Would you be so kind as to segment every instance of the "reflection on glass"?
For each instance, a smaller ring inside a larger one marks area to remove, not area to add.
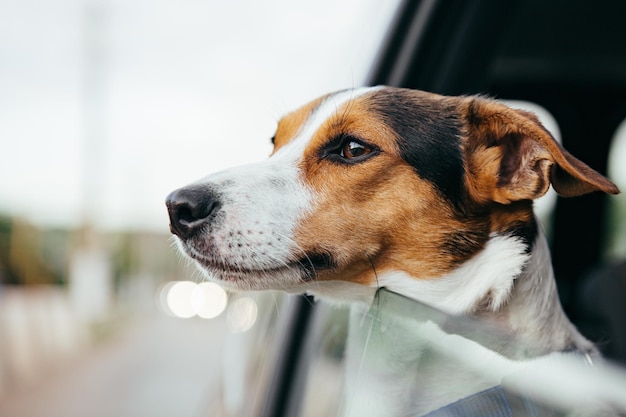
[[[626,373],[603,363],[590,363],[588,357],[576,354],[558,353],[531,359],[523,359],[524,343],[510,334],[479,321],[447,315],[414,301],[381,289],[371,306],[353,304],[349,311],[323,307],[317,315],[314,332],[319,332],[309,363],[302,416],[378,417],[457,416],[540,417],[569,415],[574,411],[583,416],[607,416],[626,412]]]
[[[278,334],[289,319],[289,298],[285,293],[266,291],[233,294],[229,300],[225,315],[228,332],[224,342],[222,384],[222,401],[211,409],[208,415],[220,417],[260,416],[263,409],[267,391],[271,385],[273,374],[276,368],[275,355],[280,348],[278,344],[282,339]]]
[[[257,308],[257,304],[251,297],[241,297],[233,301],[230,306],[227,315],[227,322],[229,330],[234,333],[241,333],[250,329],[254,324],[256,322],[258,309]]]

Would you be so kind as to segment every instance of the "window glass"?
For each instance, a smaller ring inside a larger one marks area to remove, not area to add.
[[[321,301],[316,307],[313,330],[315,334],[312,340],[313,363],[307,368],[306,384],[303,396],[302,417],[334,416],[342,405],[345,373],[346,371],[344,359],[350,319],[350,311],[348,306],[331,306]]]
[[[208,415],[220,417],[258,416],[263,406],[266,394],[275,369],[272,351],[278,348],[276,342],[282,339],[278,332],[288,319],[287,315],[281,313],[286,309],[290,299],[284,292],[256,292],[231,294],[225,316],[227,330],[224,334],[224,339],[216,342],[224,342],[223,356],[219,359],[222,364],[221,374],[221,389],[207,394],[211,397],[207,404],[211,404]]]
[[[626,388],[626,373],[597,364],[590,366],[588,358],[573,354],[551,355],[533,360],[522,360],[525,344],[499,329],[465,318],[449,316],[422,304],[385,290],[380,290],[370,308],[361,304],[353,304],[350,310],[331,311],[321,315],[318,327],[327,329],[309,362],[308,383],[302,416],[376,417],[469,415],[527,417],[564,415],[576,411],[586,415],[600,415],[605,408],[598,404],[610,404],[622,412],[626,411],[626,400],[622,394]],[[339,340],[344,334],[348,336],[344,344]],[[506,356],[497,354],[491,349],[497,349]],[[336,323],[337,316],[343,318]]]

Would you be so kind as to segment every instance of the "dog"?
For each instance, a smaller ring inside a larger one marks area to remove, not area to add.
[[[597,349],[575,329],[564,313],[558,299],[548,247],[533,212],[533,201],[546,193],[551,185],[561,196],[572,197],[596,191],[618,194],[617,186],[563,149],[533,114],[482,96],[449,97],[421,91],[380,86],[346,90],[323,96],[284,116],[278,123],[269,160],[222,171],[172,192],[166,199],[171,229],[181,250],[211,279],[231,290],[283,290],[341,302],[371,302],[377,289],[383,287],[453,315],[463,315],[493,323],[524,341],[525,350],[508,355],[516,359],[534,358],[556,352],[575,352],[596,357]]]

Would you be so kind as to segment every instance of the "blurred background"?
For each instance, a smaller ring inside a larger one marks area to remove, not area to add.
[[[179,2],[130,0],[0,0],[0,416],[205,416],[209,399],[217,390],[224,335],[244,332],[254,323],[257,306],[251,297],[234,302],[219,288],[206,283],[177,253],[170,240],[164,198],[170,191],[219,169],[265,158],[271,150],[270,139],[280,116],[289,110],[329,91],[362,85],[398,2],[385,0],[319,0],[315,2],[183,0]],[[240,309],[226,317],[227,306]]]
[[[270,140],[278,119],[289,110],[330,91],[363,85],[397,6],[398,0],[237,1],[185,0],[174,2],[162,0],[0,0],[0,417],[206,416],[223,385],[236,385],[220,371],[227,365],[231,376],[244,366],[224,354],[224,350],[249,358],[238,343],[261,321],[274,320],[260,311],[278,312],[287,301],[277,295],[232,295],[207,282],[178,255],[169,234],[164,198],[170,191],[219,169],[263,159],[271,150]],[[626,202],[624,195],[610,199],[611,228],[604,259],[617,260],[626,257]],[[613,142],[608,174],[622,189],[626,189],[626,128],[624,123]],[[548,219],[555,197],[551,195],[541,212]],[[226,397],[224,402],[241,403],[243,399]],[[545,120],[550,117],[533,107]]]

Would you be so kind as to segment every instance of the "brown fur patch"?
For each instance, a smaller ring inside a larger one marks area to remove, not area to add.
[[[366,97],[361,97],[347,104],[321,126],[306,148],[301,166],[305,181],[315,194],[315,205],[298,226],[295,240],[304,251],[314,253],[324,252],[332,254],[336,267],[333,271],[321,271],[317,279],[340,279],[365,283],[374,283],[375,276],[372,263],[378,273],[389,270],[402,271],[415,277],[432,278],[444,274],[485,244],[488,233],[486,223],[461,221],[450,205],[434,187],[432,183],[419,177],[414,169],[399,156],[396,133],[375,114],[369,111]],[[343,164],[320,157],[320,151],[327,143],[340,135],[355,137],[375,146],[381,153],[362,162],[354,164]],[[455,239],[464,245],[463,250],[452,250]]]
[[[289,113],[280,120],[277,127],[274,138],[274,148],[272,154],[285,145],[296,136],[316,107],[324,100],[325,96],[317,99]]]

